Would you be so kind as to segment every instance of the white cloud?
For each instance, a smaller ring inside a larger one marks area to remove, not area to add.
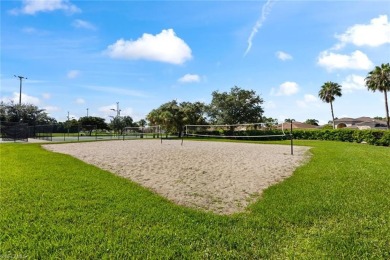
[[[187,74],[177,80],[181,83],[186,83],[199,82],[200,80],[200,76],[195,74]]]
[[[51,98],[51,94],[49,93],[43,93],[42,96],[44,99],[50,99]]]
[[[96,26],[91,23],[80,19],[77,19],[71,24],[76,28],[91,30],[96,30]]]
[[[117,112],[113,111],[114,108],[116,111],[117,105],[115,104],[111,104],[113,105],[103,106],[98,108],[98,111],[102,112],[106,115],[109,115],[115,113]]]
[[[337,44],[334,49],[339,49],[350,43],[357,46],[365,46],[376,47],[381,45],[390,43],[390,24],[387,15],[381,15],[376,18],[372,19],[369,24],[357,24],[349,28],[348,28],[346,32],[340,35],[336,35],[336,38],[340,40],[340,43]]]
[[[131,116],[132,118],[133,111],[134,110],[130,107],[126,107],[122,109],[121,112],[121,116]]]
[[[278,58],[279,59],[283,61],[290,60],[292,59],[292,56],[289,54],[282,51],[278,51],[277,53],[276,51],[276,55]]]
[[[252,42],[254,37],[265,21],[268,14],[270,13],[272,5],[274,1],[275,0],[267,0],[267,1],[262,7],[261,14],[256,23],[252,29],[251,33],[247,41],[248,43],[247,49],[246,50],[244,54],[245,57],[249,52],[250,51],[252,46]]]
[[[50,114],[50,113],[59,111],[60,109],[58,107],[54,106],[47,106],[42,108],[45,109],[46,112]]]
[[[22,105],[23,104],[30,104],[38,106],[40,103],[40,99],[36,97],[31,96],[22,93],[21,98]],[[19,104],[19,96],[20,96],[18,92],[14,92],[12,97],[4,97],[0,100],[2,101],[5,102],[13,101],[15,104]]]
[[[14,9],[9,12],[12,14],[24,14],[33,15],[39,12],[50,12],[58,10],[66,11],[65,12],[70,14],[80,12],[81,10],[76,6],[72,4],[67,0],[23,0],[23,5],[21,9]]]
[[[344,81],[341,84],[343,92],[349,93],[347,92],[352,92],[355,90],[365,90],[366,88],[365,83],[365,79],[364,77],[353,74],[352,75],[348,75]]]
[[[274,87],[271,91],[271,95],[280,96],[289,96],[297,93],[299,90],[298,84],[294,82],[284,82],[284,83],[280,85],[278,89],[276,90],[276,94]]]
[[[118,58],[136,60],[140,59],[164,62],[175,64],[182,64],[192,58],[191,50],[189,47],[181,38],[177,37],[173,29],[166,30],[162,30],[162,32],[156,35],[152,35],[146,33],[140,38],[135,41],[129,40],[127,41],[123,39],[118,40],[113,44],[107,47],[106,53],[112,58]]]
[[[76,78],[80,75],[80,71],[76,70],[70,70],[67,74],[67,78],[72,79]]]
[[[312,106],[318,102],[318,98],[315,96],[311,94],[305,94],[303,100],[297,100],[296,102],[299,107],[304,108],[310,106]],[[317,105],[318,107],[318,104]]]
[[[81,104],[79,105],[84,104],[85,104],[85,100],[82,98],[77,98],[75,101],[76,104]]]
[[[356,69],[367,70],[371,68],[373,64],[366,54],[358,50],[357,50],[349,55],[337,54],[332,52],[326,51],[321,52],[318,58],[317,62],[320,66],[324,67],[328,70],[331,71],[335,69]]]
[[[304,101],[308,103],[316,102],[318,101],[317,97],[311,94],[305,94],[304,97]]]

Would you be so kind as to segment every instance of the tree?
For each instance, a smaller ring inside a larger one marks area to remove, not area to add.
[[[319,121],[315,119],[308,119],[304,122],[307,124],[314,125],[315,126],[319,126]]]
[[[180,138],[184,125],[189,124],[206,124],[206,105],[200,102],[190,103],[192,102],[183,102],[178,104],[176,100],[173,100],[162,105],[158,108],[153,110],[147,115],[147,119],[151,125],[161,125],[162,129],[168,132],[173,133],[177,133]]]
[[[134,120],[129,116],[123,116],[125,117],[119,116],[115,116],[117,117],[114,117],[110,124],[111,128],[115,131],[120,134],[123,134],[123,131],[125,127],[130,127],[138,125],[132,121]]]
[[[139,120],[136,124],[141,127],[145,127],[147,125],[147,121],[144,119],[140,119],[142,120]]]
[[[207,124],[206,115],[206,110],[207,106],[204,103],[200,102],[190,103],[192,102],[183,102],[181,103],[180,104],[180,108],[183,114],[183,124],[186,125],[202,125]]]
[[[252,123],[261,122],[262,120],[263,109],[261,105],[264,101],[252,90],[245,90],[236,86],[231,89],[229,93],[225,92],[220,93],[217,91],[212,92],[212,100],[209,106],[209,116],[213,123],[220,124],[237,124]]]
[[[93,130],[96,129],[96,130],[99,129],[103,130],[105,129],[109,129],[109,128],[104,118],[88,116],[84,117],[80,117],[78,121],[81,126],[82,124],[83,129],[89,131],[89,135],[91,135]]]
[[[381,64],[381,66],[376,66],[374,70],[370,71],[365,79],[365,83],[368,89],[374,92],[378,90],[379,92],[383,92],[384,93],[385,101],[385,106],[387,122],[387,127],[388,131],[390,129],[388,100],[387,96],[387,92],[390,91],[390,67],[389,63],[385,64]]]
[[[158,108],[151,111],[147,116],[147,120],[153,125],[161,125],[162,129],[168,132],[173,133],[177,133],[180,137],[183,125],[183,115],[179,105],[176,100],[174,100],[163,104]]]
[[[340,84],[329,81],[322,85],[320,90],[318,94],[319,97],[323,102],[330,103],[331,108],[332,120],[333,125],[333,129],[335,129],[335,121],[334,123],[335,117],[334,119],[333,100],[334,102],[336,96],[339,97],[343,96],[342,95],[341,90],[341,85],[338,85]]]
[[[38,125],[43,125],[52,124],[56,123],[56,120],[48,115],[45,111],[45,109],[41,109],[34,105],[30,104],[15,104],[12,100],[8,103],[1,102],[0,107],[0,113],[1,121],[26,123],[31,126]]]

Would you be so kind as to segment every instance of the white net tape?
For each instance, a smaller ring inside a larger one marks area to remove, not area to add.
[[[155,126],[151,126],[139,127],[125,127],[124,129],[124,133],[127,134],[159,134],[161,133],[161,129],[159,125]]]
[[[277,124],[260,123],[254,123],[250,124],[216,125],[185,125],[185,135],[190,136],[224,138],[257,138],[278,137],[282,137],[286,136],[283,127],[283,123],[279,128]],[[249,130],[256,134],[238,135],[227,135],[224,133],[232,133],[236,132],[241,133],[248,133]],[[281,130],[281,134],[258,134],[261,133],[268,133],[273,130]]]

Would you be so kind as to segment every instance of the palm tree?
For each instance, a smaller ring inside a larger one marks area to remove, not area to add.
[[[381,66],[376,66],[374,70],[368,73],[368,75],[365,79],[365,83],[368,89],[374,92],[377,90],[384,93],[385,97],[385,105],[387,120],[387,127],[388,131],[390,129],[389,116],[389,112],[387,96],[387,92],[390,91],[390,67],[389,63],[385,64],[381,64]]]
[[[331,107],[332,119],[333,125],[333,129],[335,129],[334,114],[333,107],[333,103],[332,103],[335,99],[336,96],[340,97],[342,96],[341,89],[341,85],[338,85],[340,84],[329,81],[322,85],[320,90],[318,94],[319,97],[323,102],[330,103]]]

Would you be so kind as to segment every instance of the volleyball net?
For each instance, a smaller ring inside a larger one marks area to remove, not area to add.
[[[123,134],[127,136],[132,136],[138,138],[136,137],[143,138],[160,138],[161,134],[161,127],[158,125],[154,126],[134,127],[125,127],[123,131]]]
[[[284,129],[284,124],[270,123],[253,123],[251,124],[229,124],[221,125],[186,125],[184,128],[184,136],[188,137],[199,138],[219,138],[232,139],[243,140],[264,141],[291,140],[291,155],[293,155],[293,144],[292,127],[289,129]]]
[[[227,125],[229,124],[221,125],[185,125],[185,135],[193,137],[214,138],[246,139],[258,139],[262,138],[268,140],[275,140],[290,139],[290,132],[285,131],[283,124],[279,125],[278,124],[262,123],[253,123],[251,124],[235,124]]]

